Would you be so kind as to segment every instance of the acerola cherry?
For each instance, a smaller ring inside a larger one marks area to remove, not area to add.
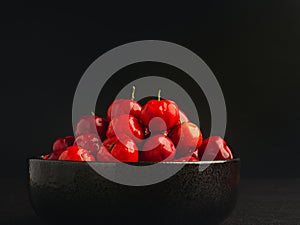
[[[139,118],[142,107],[141,106],[139,103],[133,100],[127,99],[116,99],[109,107],[107,113],[107,118],[109,121],[121,115],[125,114],[129,114],[137,118]]]
[[[133,116],[124,114],[116,118],[112,119],[110,123],[109,124],[106,135],[108,139],[114,136],[118,137],[122,134],[126,135],[131,138],[137,143],[141,142],[145,137],[145,127],[134,117]]]
[[[117,160],[112,156],[110,152],[112,148],[116,143],[118,140],[118,139],[115,135],[114,137],[105,139],[102,144],[97,154],[97,160],[103,162],[116,162]]]
[[[179,111],[178,107],[176,103],[170,100],[160,100],[160,92],[159,90],[158,99],[159,100],[149,100],[143,107],[141,112],[140,119],[143,123],[145,126],[149,127],[151,132],[160,132],[160,133],[170,129],[179,122]],[[151,120],[151,125],[150,123]]]
[[[181,123],[190,122],[190,121],[186,114],[181,110],[179,110],[179,118],[180,116],[179,122]]]
[[[78,122],[76,126],[75,135],[77,137],[83,134],[92,134],[90,133],[98,134],[102,141],[103,140],[104,140],[107,128],[108,123],[107,122],[104,118],[93,115],[89,116],[83,116]]]
[[[189,120],[185,113],[183,111],[179,110],[179,116],[180,118],[176,125],[174,127],[181,124],[181,123],[188,122],[189,122]],[[170,129],[165,131],[162,133],[166,136],[168,136],[168,135],[171,130],[172,129]]]
[[[225,141],[225,140],[218,136],[211,136],[213,137],[206,138],[198,150],[199,159],[202,160],[226,160],[233,159],[233,155],[231,151],[227,145]],[[204,154],[204,158],[202,158],[203,156]]]
[[[135,87],[133,86],[132,96],[131,100],[129,99],[118,99],[114,101],[111,104],[108,108],[107,113],[107,117],[108,121],[109,121],[115,118],[124,114],[129,114],[137,118],[137,120],[140,116],[140,113],[142,108],[140,104],[134,100]]]
[[[52,148],[53,152],[58,151],[64,150],[68,147],[73,145],[75,138],[72,136],[67,136],[64,138],[57,138],[54,142]]]
[[[89,154],[88,150],[84,149],[79,146],[70,146],[60,155],[59,160],[63,160],[80,161],[95,161],[95,159],[93,155]]]
[[[132,139],[124,135],[121,135],[121,140],[116,137],[111,138],[104,141],[97,155],[97,157],[98,161],[109,162],[113,162],[118,160],[124,162],[137,162],[138,160],[138,148]]]
[[[148,139],[146,141],[141,152],[140,153],[140,159],[141,161],[150,162],[159,162],[164,160],[169,157],[169,160],[172,160],[174,158],[176,151],[175,147],[172,141],[167,137],[161,134],[157,134],[159,135],[152,136]]]
[[[197,159],[199,161],[198,153],[198,149],[197,149],[193,152],[192,157],[193,157]]]
[[[47,159],[48,160],[58,160],[60,156],[65,150],[64,148],[64,150],[60,150],[52,152]]]
[[[45,154],[47,155],[43,155],[40,157],[44,160],[47,160],[50,156],[50,154]]]
[[[54,142],[52,148],[53,152],[48,156],[47,160],[58,160],[62,152],[64,152],[67,148],[68,147],[73,145],[74,141],[74,137],[72,136],[67,136],[64,138],[57,138]]]
[[[98,135],[94,134],[84,134],[79,136],[78,136],[75,141],[74,145],[77,145],[89,151],[91,154],[96,155],[98,152],[100,148],[101,144],[101,140],[100,140]]]
[[[120,161],[125,162],[138,162],[138,148],[132,139],[128,138],[126,141],[126,139],[122,139],[122,143],[121,141],[119,141],[115,144],[111,150],[111,152],[112,156]]]
[[[185,156],[190,155],[202,144],[202,134],[198,126],[190,122],[186,122],[181,124],[180,124],[173,128],[171,132],[170,131],[169,136],[173,142],[176,147],[177,153],[177,157],[181,157]]]

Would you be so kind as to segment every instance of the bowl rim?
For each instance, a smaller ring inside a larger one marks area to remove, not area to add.
[[[175,161],[151,162],[126,162],[127,164],[134,165],[144,165],[159,164],[168,165],[185,164],[189,164],[193,165],[194,164],[198,165],[217,164],[232,163],[236,162],[240,162],[240,158],[234,158],[232,159],[228,160],[224,160],[204,161],[194,161],[188,162],[190,161],[180,162]],[[83,161],[63,160],[45,160],[40,157],[32,157],[28,159],[29,162],[34,161],[43,161],[46,163],[62,163],[66,164],[70,163],[75,164],[73,163],[84,164],[106,164],[104,165],[113,164],[117,164],[126,163],[124,162],[111,162],[91,161]]]

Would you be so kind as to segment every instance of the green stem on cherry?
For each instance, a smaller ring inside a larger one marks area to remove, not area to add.
[[[95,113],[93,111],[91,112],[92,116],[95,116]]]
[[[113,150],[112,149],[116,143],[117,142],[113,142],[113,143],[108,145],[109,150]]]
[[[131,100],[134,100],[135,98],[135,94],[134,96],[135,92],[135,86],[133,86],[132,89]]]
[[[161,90],[159,88],[158,95],[158,101],[160,101],[161,95]]]

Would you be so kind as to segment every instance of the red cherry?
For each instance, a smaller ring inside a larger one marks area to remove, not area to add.
[[[47,154],[45,156],[44,154],[41,158],[44,160],[47,160],[50,156],[52,154]]]
[[[74,137],[72,136],[67,136],[64,138],[57,138],[54,142],[52,148],[53,152],[48,156],[47,160],[58,160],[62,152],[64,152],[67,148],[68,147],[73,145],[74,141]]]
[[[60,156],[65,150],[64,148],[64,150],[60,150],[52,152],[47,159],[48,160],[58,160]]]
[[[185,113],[183,111],[179,110],[179,114],[180,118],[176,125],[175,126],[185,122],[189,122],[189,120]],[[162,133],[166,136],[168,136],[169,132],[170,134],[171,129],[165,131]]]
[[[117,136],[113,136],[113,137],[105,139],[103,142],[101,148],[102,146],[105,147],[108,151],[110,154],[111,150],[116,143],[116,142],[120,141],[119,140]]]
[[[141,161],[150,162],[159,162],[164,160],[169,157],[169,160],[172,160],[174,158],[176,151],[175,147],[172,141],[167,137],[161,134],[157,134],[159,135],[152,136],[148,139],[146,141],[143,147],[143,149],[140,153],[140,159]]]
[[[108,108],[107,113],[107,118],[109,121],[124,114],[129,114],[137,118],[137,120],[140,116],[140,113],[142,108],[140,104],[138,102],[134,101],[135,86],[133,86],[132,92],[132,96],[131,100],[129,99],[118,99],[114,101],[113,102]]]
[[[181,123],[190,122],[190,121],[186,114],[181,110],[179,110],[179,118],[180,116],[179,122]]]
[[[89,154],[89,152],[85,149],[82,148],[78,146],[70,146],[59,156],[59,160],[63,160],[80,161],[95,161],[95,159],[93,155]]]
[[[74,145],[77,145],[89,151],[91,154],[96,155],[98,152],[100,148],[101,144],[101,140],[100,140],[98,135],[94,134],[84,134],[79,136],[78,136],[75,141]]]
[[[107,122],[104,118],[93,115],[89,116],[85,116],[81,117],[76,126],[75,135],[77,137],[83,134],[92,134],[90,133],[98,134],[102,141],[103,140],[104,140],[107,128],[108,123]]]
[[[115,135],[114,137],[104,140],[97,154],[97,160],[103,162],[116,162],[117,160],[112,156],[110,152],[112,147],[115,145],[118,140],[118,139]]]
[[[231,151],[227,145],[225,141],[225,140],[218,136],[211,136],[213,137],[206,138],[198,150],[199,159],[204,160],[226,160],[233,159],[233,155]]]
[[[123,162],[137,162],[138,160],[138,148],[132,139],[124,135],[122,135],[120,140],[116,137],[111,138],[104,141],[97,155],[97,157],[98,161],[111,162],[118,161],[116,160]]]
[[[175,145],[176,146],[177,154],[178,157],[182,157],[184,156],[191,155],[195,150],[199,148],[199,147],[202,143],[202,134],[198,126],[190,122],[185,122],[173,128],[172,130],[169,134],[169,136]]]
[[[118,99],[114,101],[113,102],[109,107],[107,111],[107,118],[110,122],[110,120],[125,114],[129,114],[139,119],[141,110],[142,109],[141,105],[137,102],[133,100],[127,99]]]
[[[134,142],[133,140],[128,137],[126,140],[126,138],[122,138],[122,142],[120,141],[119,141],[115,144],[111,150],[111,155],[120,161],[125,162],[137,162],[138,160],[138,148]]]
[[[73,145],[74,141],[74,137],[72,136],[67,136],[64,138],[57,138],[54,142],[52,148],[53,152],[64,150],[68,147],[72,145]]]
[[[198,149],[197,149],[193,152],[192,157],[193,157],[199,161],[198,153]]]
[[[145,126],[149,127],[151,132],[160,132],[160,133],[170,129],[179,122],[179,111],[178,107],[176,103],[170,100],[160,100],[160,91],[159,93],[158,100],[149,100],[143,107],[141,112],[140,119],[143,123]]]
[[[141,142],[145,137],[145,129],[143,125],[134,117],[132,116],[127,114],[125,114],[113,119],[109,124],[106,135],[108,139],[114,136],[120,137],[119,136],[124,134],[131,138],[137,143]]]
[[[192,156],[184,156],[186,157],[182,157],[178,159],[174,160],[174,162],[198,162],[198,159]]]
[[[103,146],[101,146],[99,152],[97,154],[97,160],[101,162],[117,162],[117,159],[113,157],[109,151]]]
[[[72,136],[66,136],[65,139],[68,147],[73,145],[73,144],[75,140],[76,139]]]

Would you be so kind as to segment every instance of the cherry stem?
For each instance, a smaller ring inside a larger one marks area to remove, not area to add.
[[[135,86],[133,86],[132,89],[131,100],[134,100],[135,98],[134,93],[135,95]]]
[[[93,112],[91,112],[92,116],[95,116],[95,113]]]
[[[113,142],[113,143],[108,145],[109,150],[113,150],[112,149],[116,143],[117,142]]]
[[[158,101],[160,101],[161,95],[161,90],[159,88],[158,95]]]

